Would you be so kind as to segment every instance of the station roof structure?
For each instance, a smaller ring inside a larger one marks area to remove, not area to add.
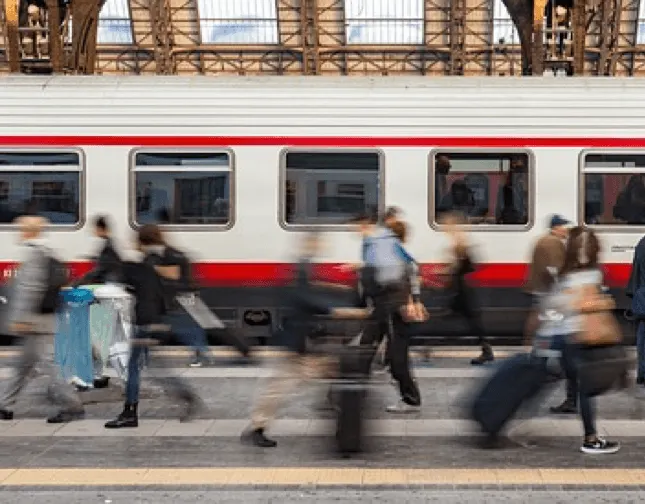
[[[105,0],[99,16],[95,65],[95,74],[278,74],[384,75],[401,74],[441,75],[521,75],[520,37],[503,0]],[[639,75],[645,73],[645,0],[585,0],[584,7],[585,52],[584,73],[588,75]],[[556,36],[546,40],[545,45],[568,44]],[[4,20],[0,18],[0,49],[4,44]],[[571,4],[572,0],[546,0],[558,4]],[[532,10],[534,1],[526,0],[526,8]],[[519,3],[525,0],[507,0]]]

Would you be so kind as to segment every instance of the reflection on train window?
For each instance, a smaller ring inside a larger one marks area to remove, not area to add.
[[[82,167],[79,153],[73,152],[13,151],[11,152],[0,152],[0,224],[10,224],[19,216],[25,214],[35,214],[43,216],[53,225],[75,225],[80,222],[81,210],[80,200]]]
[[[378,152],[297,152],[287,152],[285,157],[284,220],[287,224],[306,225],[335,225],[347,223],[349,219],[361,213],[377,210],[379,206],[380,178],[380,158]]]
[[[231,156],[225,152],[178,152],[140,152],[135,155],[134,177],[136,194],[134,194],[133,208],[137,224],[161,223],[175,225],[228,225],[231,220],[230,198],[231,194]]]
[[[530,183],[529,155],[525,153],[507,152],[436,152],[433,157],[433,173],[430,180],[434,182],[434,222],[440,221],[441,215],[451,211],[463,213],[470,224],[515,225],[525,225],[529,223],[530,195],[529,191]]]
[[[583,164],[584,196],[583,218],[585,223],[591,225],[645,225],[645,173],[634,173],[634,171],[645,170],[645,153],[637,153],[633,154],[625,153],[594,153],[585,155]]]

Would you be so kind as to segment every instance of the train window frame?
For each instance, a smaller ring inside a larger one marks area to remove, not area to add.
[[[385,157],[384,150],[377,148],[358,148],[284,147],[279,153],[278,188],[278,223],[282,229],[292,232],[305,232],[309,231],[324,232],[355,232],[355,227],[351,223],[341,224],[289,224],[286,219],[286,210],[287,154],[292,153],[307,153],[314,154],[318,153],[337,154],[376,154],[378,159],[378,176],[379,184],[377,209],[380,216],[386,208],[385,201],[385,186],[386,182]]]
[[[526,224],[465,224],[459,228],[469,232],[529,232],[535,225],[536,191],[536,160],[534,152],[527,148],[494,148],[442,147],[432,149],[428,155],[428,176],[426,186],[428,192],[427,203],[427,220],[430,228],[438,232],[444,232],[446,227],[436,221],[436,206],[434,184],[436,167],[435,160],[438,155],[454,153],[475,155],[480,154],[522,154],[527,156],[528,162],[528,193],[529,197],[528,208],[528,219]]]
[[[229,221],[225,224],[160,224],[159,228],[164,231],[175,232],[198,232],[202,231],[225,232],[230,230],[235,226],[237,218],[236,201],[237,197],[236,174],[236,159],[234,150],[229,147],[214,147],[210,146],[204,147],[184,148],[171,146],[156,148],[149,147],[143,148],[137,148],[130,150],[128,158],[128,192],[127,201],[129,226],[135,231],[141,228],[142,224],[137,223],[136,218],[136,172],[145,170],[137,169],[136,158],[138,154],[188,154],[192,153],[227,154],[229,161]],[[163,171],[157,167],[151,166],[149,171]]]
[[[615,224],[588,224],[585,220],[586,188],[586,174],[607,174],[612,173],[619,174],[636,174],[641,173],[645,174],[645,167],[641,168],[612,168],[610,173],[608,168],[585,168],[585,162],[587,155],[596,155],[600,154],[609,155],[619,155],[623,156],[636,155],[645,156],[645,149],[612,149],[592,148],[581,150],[578,157],[578,188],[577,221],[584,228],[592,230],[598,233],[637,233],[642,234],[645,229],[645,224],[641,225]]]
[[[78,157],[78,169],[56,170],[53,165],[43,165],[44,169],[35,167],[10,170],[13,171],[36,172],[40,171],[63,172],[78,172],[79,176],[79,185],[78,194],[79,198],[78,207],[78,221],[72,224],[60,224],[48,222],[43,229],[48,232],[61,232],[78,231],[84,228],[87,221],[87,207],[86,203],[87,199],[86,169],[87,165],[86,154],[83,149],[76,147],[48,147],[27,146],[23,147],[6,147],[0,148],[0,154],[5,153],[27,154],[30,153],[47,153],[76,154]],[[13,223],[0,223],[0,231],[15,231],[19,225]]]

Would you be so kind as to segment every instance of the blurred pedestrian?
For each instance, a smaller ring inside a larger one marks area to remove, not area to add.
[[[553,336],[552,349],[562,351],[562,364],[568,383],[568,394],[579,400],[581,416],[584,428],[584,438],[581,451],[588,454],[607,454],[617,452],[621,446],[617,443],[606,440],[598,436],[595,422],[595,414],[591,397],[584,389],[585,383],[580,383],[580,364],[585,345],[579,341],[586,335],[587,330],[584,318],[589,314],[612,311],[615,305],[612,299],[601,295],[603,276],[599,268],[600,245],[597,236],[592,231],[578,227],[571,230],[570,237],[566,247],[564,263],[557,275],[558,286],[555,301],[559,306],[559,310],[562,315],[559,325],[559,335]]]
[[[471,332],[477,337],[482,350],[480,355],[470,362],[474,365],[481,365],[494,360],[493,350],[486,338],[482,318],[481,311],[476,292],[471,286],[467,278],[469,274],[475,272],[475,263],[467,235],[463,229],[466,221],[462,214],[454,212],[448,212],[441,218],[450,243],[448,250],[447,264],[441,273],[447,281],[447,287],[451,294],[451,309],[454,314],[460,315],[466,320]]]
[[[75,287],[80,285],[101,284],[111,282],[117,283],[121,281],[121,266],[122,260],[113,242],[111,225],[107,216],[100,215],[95,218],[94,223],[94,235],[102,241],[101,248],[94,268],[83,276],[79,278],[71,284]]]
[[[290,354],[280,363],[262,395],[254,407],[251,416],[251,424],[242,435],[242,441],[262,447],[275,447],[278,442],[266,437],[265,432],[269,424],[274,418],[284,398],[303,381],[315,378],[331,377],[332,369],[330,359],[324,356],[313,354],[309,351],[312,343],[310,338],[317,325],[316,315],[327,315],[337,318],[365,318],[369,312],[363,309],[351,308],[331,308],[326,298],[318,294],[312,287],[312,261],[321,251],[321,239],[317,234],[311,233],[306,236],[302,244],[294,281],[287,300],[291,313],[285,323],[284,333]]]
[[[549,217],[549,229],[547,233],[539,238],[533,249],[531,264],[525,290],[530,294],[532,301],[532,307],[525,326],[525,342],[529,344],[538,323],[538,312],[541,299],[548,293],[560,268],[564,265],[565,247],[569,229],[571,225],[569,221],[560,215],[555,214]]]
[[[155,269],[157,245],[161,236],[158,227],[154,225],[143,225],[138,232],[137,248],[143,255],[141,261],[127,261],[123,263],[123,280],[130,288],[135,299],[135,325],[128,365],[126,389],[126,398],[123,411],[113,420],[106,423],[105,427],[110,429],[134,427],[138,427],[138,408],[140,384],[140,361],[143,350],[158,341],[167,330],[163,323],[163,318],[166,312],[166,297],[164,287]],[[168,388],[171,396],[185,403],[180,419],[184,421],[191,419],[201,405],[201,401],[188,385],[177,377],[171,376],[164,379],[156,379]]]
[[[10,332],[22,338],[22,350],[15,376],[10,379],[0,399],[0,420],[12,420],[13,412],[9,409],[28,382],[37,368],[49,378],[49,385],[47,390],[49,399],[60,408],[58,412],[47,419],[47,423],[63,423],[84,417],[83,404],[70,385],[63,381],[59,368],[54,362],[54,333],[55,315],[43,306],[47,292],[52,286],[50,259],[52,253],[42,235],[45,222],[43,218],[31,215],[18,218],[18,223],[21,243],[24,250],[24,258],[19,268],[10,302]]]

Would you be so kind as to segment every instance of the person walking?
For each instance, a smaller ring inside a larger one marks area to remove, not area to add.
[[[452,312],[463,317],[468,324],[472,333],[477,337],[482,350],[480,355],[471,361],[471,365],[481,365],[494,360],[494,354],[492,348],[486,338],[480,308],[475,291],[470,285],[466,277],[476,270],[472,252],[467,236],[462,227],[465,223],[464,217],[460,213],[451,212],[443,214],[442,221],[450,243],[447,264],[441,273],[447,280],[447,287],[452,295],[451,307]]]
[[[140,384],[140,362],[143,352],[165,332],[166,328],[163,323],[163,318],[166,312],[166,300],[165,289],[155,268],[158,261],[156,255],[160,234],[158,227],[154,225],[143,225],[138,232],[137,248],[143,255],[141,262],[129,261],[123,263],[123,280],[132,290],[135,301],[135,327],[131,350],[128,362],[126,390],[126,398],[123,410],[115,419],[106,423],[104,428],[113,429],[138,427],[138,408]],[[168,388],[171,396],[185,403],[185,407],[180,417],[182,421],[190,420],[201,405],[201,401],[188,385],[177,377],[171,376],[164,379],[156,379]]]
[[[309,351],[311,344],[311,336],[316,326],[316,316],[327,315],[337,318],[364,318],[369,315],[369,310],[356,308],[331,308],[327,299],[315,292],[312,285],[312,262],[321,250],[321,239],[317,234],[311,233],[304,238],[293,284],[289,292],[286,302],[291,309],[291,314],[285,323],[284,334],[290,354],[278,366],[274,376],[269,382],[266,389],[253,408],[250,425],[242,434],[241,441],[261,447],[275,447],[277,442],[267,437],[265,433],[269,425],[274,418],[284,398],[302,382],[310,379],[331,376],[332,369],[330,361],[324,356],[314,354]]]
[[[63,423],[82,418],[85,414],[82,402],[71,386],[63,380],[59,368],[54,362],[54,329],[55,317],[53,313],[45,313],[43,303],[49,287],[50,263],[51,252],[42,236],[45,220],[36,216],[25,216],[18,219],[20,234],[20,240],[24,250],[24,258],[19,268],[10,303],[10,331],[21,338],[23,346],[14,377],[9,380],[5,389],[0,398],[0,420],[13,420],[13,411],[9,409],[31,378],[36,368],[49,378],[49,383],[47,391],[49,399],[58,406],[58,411],[47,419],[47,423]]]

